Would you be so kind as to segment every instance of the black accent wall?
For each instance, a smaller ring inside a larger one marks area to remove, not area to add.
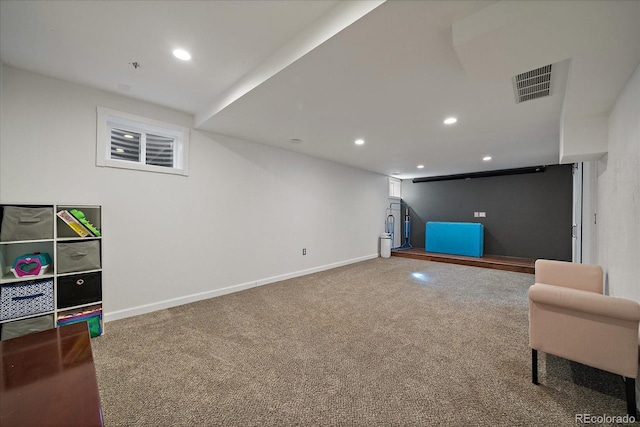
[[[572,253],[571,227],[572,223],[572,165],[556,165],[547,167],[545,172],[537,173],[434,182],[414,183],[410,180],[402,180],[402,198],[409,208],[412,222],[411,242],[414,247],[425,248],[425,222],[430,221],[463,222],[479,222],[484,224],[484,253],[488,255],[512,256],[534,259],[542,258],[571,261]],[[485,218],[474,218],[475,211],[487,213]],[[404,218],[395,218],[398,222]]]

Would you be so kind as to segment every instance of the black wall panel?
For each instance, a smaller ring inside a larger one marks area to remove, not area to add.
[[[485,225],[484,254],[520,257],[533,259],[542,258],[571,261],[572,189],[572,165],[556,165],[547,167],[545,172],[527,174],[420,183],[414,183],[410,180],[402,180],[402,198],[410,209],[412,224],[411,241],[414,247],[425,247],[425,225],[426,221],[479,222]],[[475,211],[487,213],[485,218],[474,218]]]

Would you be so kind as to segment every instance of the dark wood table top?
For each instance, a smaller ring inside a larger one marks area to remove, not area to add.
[[[54,426],[80,426],[84,427],[103,426],[98,386],[91,349],[90,338],[86,322],[81,322],[0,342],[0,423],[1,427]]]

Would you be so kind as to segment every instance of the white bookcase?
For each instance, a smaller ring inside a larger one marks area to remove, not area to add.
[[[92,335],[97,335],[98,325],[100,333],[103,327],[102,312],[102,207],[98,205],[65,204],[58,205],[8,204],[2,203],[0,207],[0,279],[0,338],[6,339],[39,330],[57,327],[60,322],[85,320],[91,317],[90,326],[93,325]],[[2,227],[9,227],[4,224],[7,206],[13,212],[33,212],[34,209],[45,213],[33,222],[42,221],[42,227],[47,230],[43,238],[19,240],[20,232],[13,233],[10,238],[2,237]],[[49,254],[51,262],[46,272],[36,275],[17,276],[10,270],[17,258],[27,256],[34,253]],[[57,215],[58,211],[75,209],[83,212],[87,221],[100,231],[100,237],[93,234],[82,237],[61,219]],[[44,281],[53,282],[52,291],[53,295],[49,295],[50,284]],[[17,315],[25,306],[28,313]],[[36,303],[37,298],[44,302],[42,304]],[[42,284],[43,290],[36,289]],[[46,305],[45,309],[37,308]]]

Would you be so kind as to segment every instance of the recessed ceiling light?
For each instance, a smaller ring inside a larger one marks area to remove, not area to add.
[[[174,51],[173,49],[173,54],[175,57],[184,61],[187,61],[191,59],[191,57],[190,53],[182,49],[175,49]]]
[[[490,156],[485,156],[484,158],[483,156],[483,161],[489,161],[493,158]]]
[[[128,134],[124,134],[124,136],[123,134],[124,138],[131,139],[135,138],[132,136],[134,135]]]
[[[453,117],[449,117],[444,120],[444,124],[451,125],[449,124],[453,124],[457,122],[457,118]]]
[[[423,169],[424,167],[424,165],[418,165],[417,168],[419,169]]]
[[[362,145],[366,142],[362,139],[357,139],[356,141],[355,139],[355,144],[358,145]]]

